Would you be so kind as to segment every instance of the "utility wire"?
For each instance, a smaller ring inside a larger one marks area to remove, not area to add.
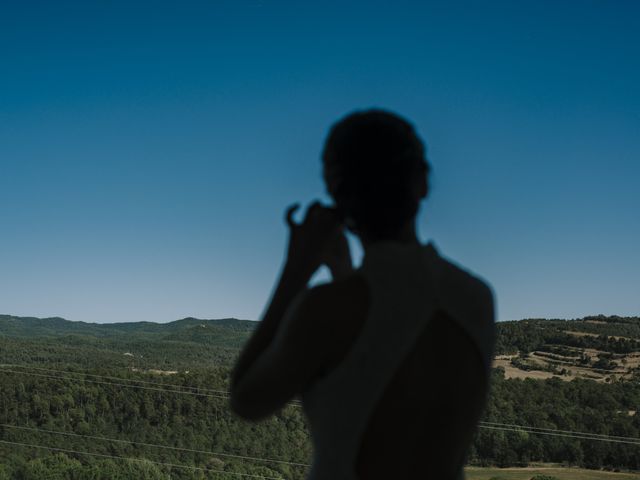
[[[605,438],[634,441],[635,442],[640,442],[640,438],[619,436],[605,434],[601,434],[584,432],[578,432],[574,431],[557,429],[540,427],[535,427],[520,425],[495,422],[482,421],[478,424],[483,425],[509,427],[523,429],[535,430],[551,432],[556,432],[579,435],[590,436],[595,436]]]
[[[517,433],[525,432],[526,433],[562,437],[584,440],[594,440],[607,442],[628,444],[640,446],[640,439],[636,439],[632,441],[620,440],[589,435],[585,436],[575,435],[545,431],[530,430],[525,428],[519,428],[505,427],[485,425],[481,425],[480,428],[495,430],[507,431]]]
[[[182,388],[187,389],[221,394],[227,396],[231,396],[228,390],[211,389],[199,387],[180,385],[173,383],[163,383],[118,377],[109,376],[64,370],[51,369],[49,368],[35,367],[27,365],[4,364],[12,368],[16,367],[21,368],[31,369],[51,372],[64,374],[83,375],[95,378],[102,378],[112,380],[142,383],[148,385],[163,387],[168,387],[182,389]],[[301,404],[300,400],[293,400],[289,403]]]
[[[559,436],[567,436],[572,438],[593,439],[622,443],[635,444],[640,444],[640,439],[629,437],[622,437],[610,436],[602,434],[578,432],[564,430],[548,429],[520,425],[504,424],[493,422],[480,422],[479,427],[494,430],[521,431],[527,430],[530,433],[536,433]],[[215,395],[200,393],[142,386],[99,381],[95,380],[71,378],[62,376],[58,376],[48,375],[30,372],[18,371],[0,368],[0,372],[30,375],[68,381],[76,381],[80,380],[91,383],[119,386],[171,393],[175,393],[198,396],[211,397],[225,400],[229,398],[229,394],[221,395]],[[302,406],[300,401],[293,401],[288,405],[298,407]]]
[[[82,375],[94,378],[99,378],[120,381],[134,382],[148,385],[174,388],[179,389],[186,389],[206,392],[211,393],[228,394],[228,391],[224,390],[213,389],[169,383],[152,382],[143,380],[102,375],[74,371],[53,369],[26,365],[10,364],[4,364],[8,367],[13,368],[23,368],[42,371],[73,375]]]
[[[125,378],[79,372],[66,370],[62,370],[25,365],[13,364],[5,364],[0,366],[8,366],[12,368],[16,367],[71,375],[82,375],[97,378],[119,381],[133,382],[147,385],[163,387],[164,388],[187,389],[196,391],[197,393],[204,392],[208,392],[216,394],[229,395],[228,391],[223,390],[189,386],[172,383],[167,383],[151,382],[146,380],[142,380]],[[614,373],[621,375],[629,375],[633,373],[632,371],[625,371],[600,369],[586,366],[572,366],[575,368],[593,371],[597,373],[607,372]],[[292,400],[290,404],[301,404],[300,400]]]
[[[273,463],[295,466],[306,467],[311,467],[307,464],[280,460],[248,456],[223,453],[162,445],[143,442],[120,439],[116,439],[107,437],[81,434],[73,432],[66,432],[23,426],[4,424],[0,424],[0,427],[39,432],[56,435],[60,435],[85,438],[97,440],[114,442],[132,445],[136,445],[194,453],[220,456],[260,462]]]
[[[81,381],[89,383],[108,385],[132,388],[170,393],[175,393],[189,395],[222,399],[228,399],[228,393],[226,396],[203,393],[175,390],[138,385],[133,385],[124,383],[120,383],[87,379],[81,379],[70,377],[49,375],[45,374],[30,372],[10,370],[11,369],[0,368],[0,372],[13,373],[13,374],[28,375],[61,380],[74,381]]]
[[[165,393],[175,393],[179,394],[222,399],[227,400],[231,395],[227,392],[216,394],[203,393],[155,387],[114,382],[89,379],[83,379],[70,376],[50,375],[46,374],[8,369],[0,367],[0,372],[4,372],[13,374],[28,375],[59,380],[74,381],[80,381],[97,384],[108,385],[131,388],[146,390],[157,391]],[[298,400],[293,400],[288,403],[288,406],[301,407],[302,403]],[[157,383],[158,386],[168,386],[165,384]],[[60,371],[59,372],[67,373],[68,372]]]
[[[199,387],[180,385],[173,383],[166,383],[152,382],[145,380],[117,377],[65,370],[37,367],[28,365],[10,364],[0,364],[0,368],[7,366],[11,368],[23,368],[70,375],[82,375],[95,378],[99,378],[118,381],[122,381],[139,383],[147,385],[180,389],[187,389],[196,391],[198,393],[203,392],[207,392],[215,394],[219,394],[228,395],[228,391],[217,389],[211,389],[203,387]],[[592,367],[584,366],[567,365],[567,367],[573,367],[574,369],[587,370],[604,375],[604,372],[612,373],[624,376],[633,374],[632,368],[626,371],[601,369]],[[290,403],[300,403],[298,400],[294,400]],[[496,366],[492,368],[505,368]]]
[[[100,457],[114,459],[135,461],[145,463],[151,463],[163,466],[167,466],[173,468],[179,468],[231,475],[272,480],[281,480],[281,477],[267,477],[262,475],[248,474],[235,472],[231,472],[203,467],[192,466],[180,464],[167,463],[132,457],[127,457],[112,455],[79,451],[54,447],[2,440],[0,440],[0,443],[42,449],[67,453]]]

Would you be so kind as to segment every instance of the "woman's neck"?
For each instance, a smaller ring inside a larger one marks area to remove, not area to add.
[[[379,238],[372,237],[363,232],[358,235],[364,251],[366,252],[368,248],[377,243],[382,242],[392,242],[408,244],[408,245],[413,244],[419,245],[420,243],[417,235],[414,221],[410,221],[395,234],[389,237]]]

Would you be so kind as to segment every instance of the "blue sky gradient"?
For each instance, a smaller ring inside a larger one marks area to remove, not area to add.
[[[48,316],[99,322],[147,320],[163,322],[185,317],[258,319],[284,254],[286,233],[281,214],[290,202],[326,198],[320,174],[320,151],[330,123],[353,109],[377,106],[396,111],[412,120],[425,141],[433,168],[432,195],[420,213],[420,238],[433,239],[442,252],[488,280],[496,290],[499,320],[533,317],[573,318],[591,314],[639,315],[640,311],[640,3],[631,1],[409,2],[277,2],[243,1],[225,2],[4,2],[0,13],[0,314]]]

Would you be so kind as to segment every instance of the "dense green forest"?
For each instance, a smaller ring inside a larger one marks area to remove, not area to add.
[[[0,316],[0,479],[215,479],[265,478],[302,479],[312,453],[300,406],[293,404],[268,420],[254,425],[239,420],[229,412],[226,395],[231,364],[256,323],[246,321],[185,319],[167,324],[140,323],[97,325],[63,320]],[[640,439],[640,393],[640,369],[628,367],[624,378],[611,377],[606,383],[579,378],[568,381],[559,375],[548,379],[506,378],[503,368],[494,368],[488,408],[469,455],[470,465],[520,466],[533,462],[554,462],[591,468],[640,470]],[[579,321],[533,320],[499,323],[498,353],[521,355],[540,350],[557,356],[575,354],[575,348],[595,349],[614,358],[640,350],[640,318],[590,317]],[[584,332],[584,337],[566,332]]]

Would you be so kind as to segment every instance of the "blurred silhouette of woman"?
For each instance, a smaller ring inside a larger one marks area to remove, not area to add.
[[[231,406],[238,415],[255,421],[276,412],[295,396],[300,394],[312,435],[314,454],[309,480],[356,480],[419,478],[443,480],[462,480],[466,454],[486,400],[494,340],[493,296],[486,283],[441,257],[433,244],[421,244],[416,235],[415,221],[420,201],[427,196],[429,170],[422,143],[409,122],[383,109],[353,112],[332,127],[323,151],[324,180],[335,205],[330,207],[313,202],[299,225],[292,217],[297,205],[289,208],[285,217],[291,230],[288,251],[280,277],[262,320],[241,354],[232,377]],[[365,250],[362,266],[353,270],[344,227],[356,234]],[[331,282],[308,289],[308,280],[321,265],[327,265],[333,277]]]

